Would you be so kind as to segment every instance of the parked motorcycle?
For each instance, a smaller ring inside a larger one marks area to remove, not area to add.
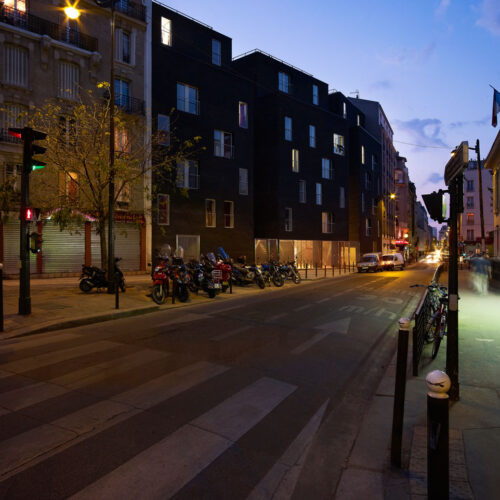
[[[169,294],[169,272],[168,263],[169,265],[168,256],[167,258],[162,259],[154,269],[152,274],[153,284],[152,293],[151,295],[154,302],[158,304],[165,302]]]
[[[281,273],[279,264],[272,260],[267,264],[262,264],[261,267],[263,277],[265,282],[271,285],[271,281],[276,287],[280,287],[284,285],[284,279]]]
[[[219,279],[216,284],[213,274],[214,268],[209,259],[202,255],[199,262],[193,260],[186,266],[190,275],[190,280],[188,286],[190,291],[197,294],[200,289],[207,293],[210,298],[214,298],[220,286]]]
[[[236,285],[243,286],[248,285],[252,283],[256,283],[261,289],[265,289],[265,283],[264,278],[260,269],[256,265],[248,266],[245,263],[245,258],[240,256],[237,260],[237,262],[232,262],[232,277],[233,281]]]
[[[82,272],[80,278],[79,287],[82,292],[89,293],[94,288],[100,289],[109,287],[109,283],[106,277],[106,272],[98,267],[92,266],[87,266],[83,263],[82,268]],[[122,258],[115,258],[114,275],[118,274],[118,284],[121,291],[125,293],[125,281],[123,273],[119,268],[117,264]]]
[[[301,277],[299,272],[296,266],[295,261],[290,261],[280,266],[279,269],[282,276],[283,280],[292,280],[295,284],[299,284],[301,281]]]

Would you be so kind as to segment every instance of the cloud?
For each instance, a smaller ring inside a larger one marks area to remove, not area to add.
[[[370,87],[372,89],[381,90],[385,90],[393,88],[393,82],[389,80],[380,80],[371,84]]]
[[[397,66],[421,64],[427,61],[433,54],[436,48],[436,43],[433,41],[418,49],[410,48],[398,48],[392,51],[392,53],[388,52],[383,54],[377,54],[376,56],[378,60],[387,65]]]
[[[479,120],[461,121],[453,122],[449,124],[449,128],[452,129],[461,128],[467,126],[473,125],[474,126],[484,126],[489,124],[491,120],[491,115],[488,115]]]
[[[450,1],[452,0],[441,0],[441,1],[438,7],[435,11],[435,13],[437,16],[441,16],[445,14],[447,9],[450,4]]]
[[[480,16],[476,23],[478,25],[484,28],[494,35],[496,36],[500,36],[500,2],[497,0],[484,0],[480,7]]]
[[[435,172],[431,173],[433,174],[430,174],[426,181],[426,183],[438,184],[439,183],[443,181],[443,175],[439,173]]]
[[[434,118],[420,119],[416,118],[411,120],[405,121],[395,120],[394,125],[401,131],[410,137],[411,140],[416,144],[422,146],[450,148],[441,138],[441,134],[442,124],[441,120]]]

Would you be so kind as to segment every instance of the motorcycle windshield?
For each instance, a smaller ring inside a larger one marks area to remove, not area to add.
[[[224,248],[220,246],[219,248],[218,246],[218,252],[224,260],[228,260],[229,258],[228,254],[225,252]]]

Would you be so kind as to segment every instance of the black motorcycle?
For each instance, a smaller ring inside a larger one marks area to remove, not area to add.
[[[79,287],[82,292],[89,293],[93,288],[100,289],[109,287],[109,283],[106,277],[106,272],[98,267],[92,266],[87,266],[83,264],[82,267],[82,272],[80,278]],[[115,258],[114,274],[115,278],[117,274],[119,288],[123,292],[125,292],[125,281],[124,276],[117,264],[122,258]]]
[[[279,269],[284,281],[285,280],[292,280],[295,284],[299,284],[301,281],[301,277],[299,272],[296,266],[294,261],[289,261],[288,263],[281,265]]]
[[[209,260],[202,255],[199,262],[192,260],[187,265],[188,271],[190,275],[190,279],[188,286],[190,291],[197,294],[200,289],[207,293],[210,298],[214,298],[216,296],[217,290],[216,284],[214,283],[213,272],[214,271],[213,266]]]

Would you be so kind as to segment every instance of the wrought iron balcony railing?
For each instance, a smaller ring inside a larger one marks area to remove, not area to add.
[[[133,113],[144,114],[144,101],[124,94],[115,94],[115,105],[123,110],[128,113]]]
[[[139,20],[145,22],[146,18],[146,6],[127,0],[119,0],[115,5],[115,9],[120,12],[124,14]]]
[[[61,41],[92,52],[98,50],[98,42],[96,38],[89,36],[69,27],[60,25],[25,12],[20,11],[4,5],[0,3],[0,22],[4,23],[41,35],[46,35],[56,40]]]
[[[0,128],[0,141],[3,142],[7,142],[17,144],[21,144],[22,140],[16,137],[12,136],[8,134],[8,129],[6,128]]]

